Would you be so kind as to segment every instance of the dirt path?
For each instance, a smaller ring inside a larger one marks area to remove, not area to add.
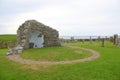
[[[71,48],[75,48],[85,50],[90,52],[93,54],[91,56],[81,59],[74,60],[60,61],[37,61],[25,59],[21,58],[20,55],[9,55],[8,57],[9,59],[14,61],[17,62],[24,64],[69,64],[73,63],[82,62],[88,61],[98,58],[100,56],[99,53],[91,49],[88,49],[74,46],[70,46]]]

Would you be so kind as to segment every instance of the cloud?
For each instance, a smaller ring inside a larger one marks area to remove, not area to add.
[[[118,0],[75,0],[77,1],[69,0],[10,0],[12,1],[6,0],[7,1],[1,0],[0,11],[1,15],[0,13],[1,20],[0,18],[0,27],[2,27],[2,30],[0,28],[1,35],[4,32],[1,32],[1,31],[7,29],[4,33],[11,33],[15,33],[15,32],[19,26],[20,25],[26,20],[31,19],[35,19],[60,31],[60,35],[96,35],[110,35],[115,33],[119,33],[120,19],[120,1]],[[14,30],[11,30],[12,29]]]

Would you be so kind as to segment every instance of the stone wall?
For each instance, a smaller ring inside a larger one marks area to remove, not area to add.
[[[30,37],[31,37],[30,33],[34,30],[34,31],[38,31],[42,33],[44,37],[44,41],[43,45],[44,47],[49,46],[60,46],[60,42],[58,36],[59,38],[59,34],[57,30],[50,28],[50,27],[38,22],[34,20],[29,20],[27,21],[20,26],[17,32],[17,41],[19,45],[20,45],[25,49],[31,48],[30,47]]]
[[[31,48],[37,48],[49,46],[61,46],[59,39],[59,34],[57,30],[50,28],[50,27],[38,22],[34,20],[29,20],[27,21],[20,26],[17,31],[17,45],[13,48],[9,49],[8,53],[7,53],[8,55],[13,54],[17,54],[22,53],[23,50]],[[44,43],[41,42],[43,41]]]
[[[8,48],[13,48],[16,44],[16,42],[0,42],[0,49],[6,48],[10,47]]]

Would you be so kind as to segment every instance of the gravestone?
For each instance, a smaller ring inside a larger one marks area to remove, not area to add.
[[[13,49],[10,51],[9,51],[10,53],[14,52],[19,53],[23,51],[19,50],[19,48],[23,50],[25,49],[34,48],[40,48],[50,46],[61,46],[59,39],[59,34],[57,30],[53,29],[52,28],[41,23],[35,20],[27,20],[29,21],[25,21],[25,23],[24,23],[18,28],[17,33],[17,46]]]
[[[114,39],[113,36],[110,36],[109,41],[113,43],[114,43]]]
[[[70,41],[73,42],[75,41],[74,37],[71,37]]]
[[[82,41],[83,45],[85,41],[83,38]]]
[[[114,45],[118,45],[118,35],[116,33],[114,36]]]
[[[101,38],[102,37],[98,36],[98,40],[100,43]]]
[[[94,43],[93,42],[91,35],[90,38],[90,44]]]
[[[120,47],[120,37],[119,35],[118,42],[118,47]]]
[[[104,47],[104,38],[101,39],[102,43],[102,47]]]

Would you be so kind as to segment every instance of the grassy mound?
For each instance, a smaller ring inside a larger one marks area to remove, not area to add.
[[[71,48],[65,47],[44,47],[46,48],[33,49],[29,49],[24,51],[22,55],[21,53],[21,57],[22,57],[26,59],[38,60],[43,61],[62,61],[71,60],[84,58],[92,55],[91,54],[91,53],[87,51],[78,49]]]

